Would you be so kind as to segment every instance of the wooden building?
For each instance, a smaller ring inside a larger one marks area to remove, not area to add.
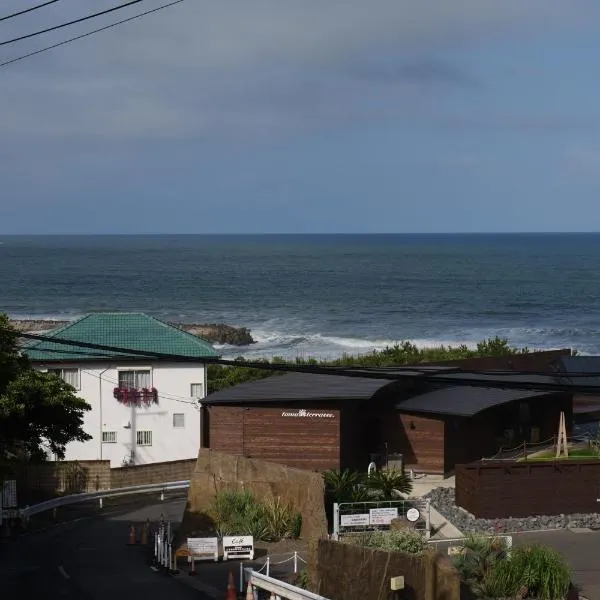
[[[561,410],[566,413],[568,425],[572,420],[572,400],[569,394],[459,386],[431,388],[418,381],[419,373],[415,372],[415,378],[401,381],[326,375],[292,373],[243,384],[209,395],[204,402],[205,433],[204,446],[219,451],[272,461],[310,470],[354,468],[364,470],[373,458],[381,464],[400,453],[405,466],[421,472],[450,474],[456,465],[492,456],[502,447],[551,438],[556,433]]]

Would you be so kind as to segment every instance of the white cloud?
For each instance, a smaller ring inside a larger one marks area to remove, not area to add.
[[[515,27],[532,28],[565,27],[591,21],[589,11],[597,11],[595,6],[560,0],[431,0],[423,3],[412,0],[304,0],[295,2],[283,0],[188,0],[182,4],[38,56],[0,69],[0,136],[6,140],[113,140],[181,138],[204,136],[252,135],[295,131],[349,120],[406,114],[407,108],[417,113],[428,105],[419,88],[434,79],[450,85],[473,75],[460,73],[460,67],[437,62],[410,63],[395,71],[396,82],[379,81],[359,76],[368,56],[408,57],[436,55],[450,39],[480,39]],[[97,20],[0,49],[0,59],[4,60],[159,5],[161,0],[149,0],[133,7]],[[80,4],[59,3],[24,17],[0,23],[0,39],[5,39],[84,14]],[[5,14],[22,5],[15,0],[1,10]],[[113,5],[114,0],[93,3],[99,9]]]

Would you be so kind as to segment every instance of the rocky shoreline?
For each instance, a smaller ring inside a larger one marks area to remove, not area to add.
[[[170,323],[174,326],[180,328],[213,344],[219,344],[237,346],[246,346],[256,343],[253,338],[249,329],[244,327],[235,327],[225,324],[194,324]],[[12,320],[11,325],[21,332],[30,333],[40,333],[49,331],[67,325],[70,321],[32,320]]]
[[[513,533],[521,531],[550,530],[556,529],[581,528],[596,530],[600,529],[600,514],[543,515],[520,518],[496,519],[478,519],[455,505],[455,488],[446,488],[440,487],[433,490],[424,497],[429,499],[438,512],[464,534],[494,534]]]

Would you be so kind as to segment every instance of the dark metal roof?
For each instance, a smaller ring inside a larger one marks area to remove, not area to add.
[[[564,377],[569,379],[572,384],[593,385],[600,385],[600,356],[570,356],[568,357],[562,357],[558,359],[557,364],[559,371],[564,373]]]
[[[548,396],[549,392],[538,392],[527,390],[488,388],[462,386],[444,388],[433,391],[402,401],[396,405],[397,410],[404,412],[430,413],[469,417],[490,408],[518,400],[543,396]]]
[[[264,379],[245,383],[210,394],[203,402],[210,405],[227,404],[240,404],[248,402],[270,402],[285,401],[354,399],[359,400],[371,398],[379,390],[394,381],[383,379],[373,379],[300,373],[290,373],[285,375],[268,377]]]

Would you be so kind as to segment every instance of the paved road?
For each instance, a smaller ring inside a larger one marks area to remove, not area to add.
[[[185,501],[179,500],[101,518],[92,518],[62,525],[43,533],[27,535],[5,545],[0,551],[0,597],[4,600],[21,600],[25,598],[79,600],[164,600],[212,600],[211,596],[171,577],[157,574],[149,568],[142,548],[126,546],[129,521],[143,521],[147,518],[158,519],[163,511],[166,519],[178,520],[181,516]]]

